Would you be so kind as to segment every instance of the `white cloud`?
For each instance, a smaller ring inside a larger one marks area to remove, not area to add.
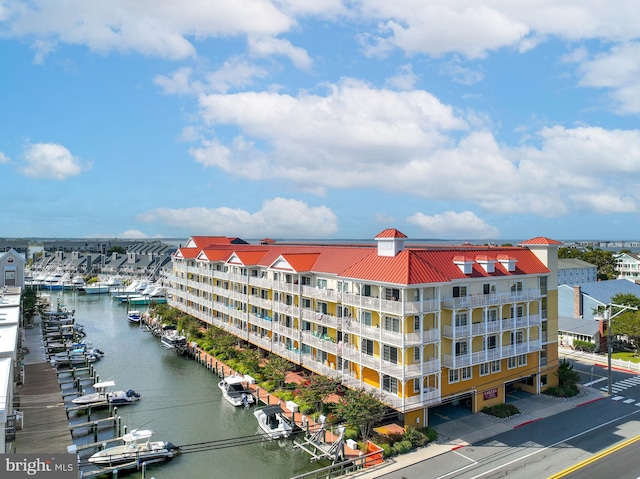
[[[249,37],[249,49],[252,55],[260,57],[268,57],[276,55],[281,55],[288,58],[299,68],[305,70],[309,69],[312,65],[312,61],[308,54],[304,49],[294,46],[287,40],[270,37],[259,36],[261,37]]]
[[[609,52],[598,55],[592,59],[586,60],[579,66],[579,72],[582,76],[580,82],[582,86],[608,89],[613,104],[611,108],[622,114],[640,114],[640,42],[632,42],[612,47]]]
[[[28,38],[34,36],[49,38],[61,43],[84,45],[95,51],[134,51],[144,55],[153,55],[175,60],[195,56],[196,50],[189,38],[223,37],[241,35],[275,35],[288,31],[296,21],[281,11],[270,0],[218,0],[214,2],[204,2],[197,0],[185,0],[178,2],[171,0],[113,0],[107,3],[95,1],[71,0],[64,2],[51,2],[47,0],[34,0],[28,4],[18,2],[6,4],[2,15],[12,21],[5,29],[8,35]]]
[[[471,202],[489,211],[503,214],[530,213],[547,217],[560,217],[571,211],[595,208],[595,204],[584,200],[590,196],[604,194],[619,200],[598,205],[598,211],[632,211],[640,201],[640,189],[635,187],[640,181],[640,130],[614,130],[585,126],[573,128],[558,126],[541,129],[522,146],[512,148],[498,143],[482,118],[472,112],[464,116],[425,91],[400,92],[374,89],[361,82],[346,79],[330,87],[326,96],[301,94],[296,97],[274,93],[243,93],[201,96],[202,120],[209,127],[220,125],[234,127],[239,133],[231,140],[215,137],[204,141],[190,152],[205,167],[216,168],[234,176],[256,181],[282,179],[292,182],[298,188],[317,194],[326,194],[329,189],[373,189],[435,200]]]
[[[7,163],[10,161],[9,157],[2,152],[0,150],[0,164]]]
[[[146,234],[139,230],[128,230],[116,235],[117,238],[128,239],[145,239],[150,237]]]
[[[204,234],[220,234],[251,238],[261,238],[267,236],[280,236],[285,235],[290,238],[318,238],[329,237],[339,229],[336,215],[328,208],[324,206],[313,207],[301,201],[282,198],[274,198],[263,203],[261,210],[254,213],[244,210],[225,207],[213,208],[198,207],[179,209],[158,208],[138,215],[139,220],[147,223],[154,222]]]
[[[45,178],[50,179],[63,180],[69,177],[78,175],[82,172],[91,168],[90,164],[72,155],[68,149],[61,145],[53,143],[38,143],[28,145],[22,155],[22,162],[19,169],[25,176],[36,178]]]
[[[441,214],[429,216],[419,212],[407,218],[407,221],[419,227],[425,235],[433,237],[457,239],[472,238],[493,239],[501,236],[498,228],[491,226],[470,211],[464,211],[459,213],[452,211],[447,211]]]
[[[400,90],[410,90],[414,89],[414,86],[419,79],[419,78],[413,71],[412,64],[408,64],[400,67],[397,75],[387,79],[386,83],[389,87],[394,88]]]
[[[482,58],[490,51],[508,47],[524,52],[539,44],[547,37],[552,36],[571,41],[594,39],[616,42],[630,40],[640,36],[640,26],[636,20],[640,14],[640,7],[634,2],[623,2],[612,9],[610,4],[596,0],[568,0],[561,2],[550,0],[507,2],[503,0],[485,0],[480,6],[476,0],[459,0],[455,1],[431,0],[417,2],[413,0],[398,0],[391,2],[384,0],[370,0],[362,5],[362,15],[379,21],[380,28],[376,36],[371,36],[370,53],[383,52],[393,48],[399,48],[410,54],[421,53],[436,57],[448,53],[459,53],[469,58]]]

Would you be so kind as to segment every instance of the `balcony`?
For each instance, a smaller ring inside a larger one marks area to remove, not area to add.
[[[535,288],[516,292],[509,292],[481,295],[475,295],[463,297],[454,297],[444,298],[442,302],[443,307],[449,309],[462,309],[505,304],[536,300],[540,299],[542,296],[539,288]]]
[[[339,329],[342,324],[341,318],[338,318],[332,315],[326,314],[319,312],[314,311],[308,308],[302,308],[301,312],[302,314],[302,319],[309,321],[329,327]]]
[[[455,369],[484,363],[489,361],[498,360],[527,353],[540,351],[542,348],[542,343],[540,339],[530,341],[497,348],[460,355],[453,355],[445,354],[443,365],[448,368]]]
[[[339,302],[338,293],[335,291],[330,289],[313,287],[309,286],[301,286],[301,294],[306,297],[310,297],[323,300],[329,302]]]
[[[302,332],[302,340],[304,344],[317,348],[332,354],[337,355],[338,353],[338,345],[329,336],[325,336],[321,337],[316,334],[312,334],[309,332]]]
[[[440,402],[440,391],[434,388],[425,388],[420,395],[405,397],[399,397],[398,395],[383,391],[379,388],[370,385],[351,376],[343,375],[343,384],[353,389],[357,389],[362,388],[366,391],[373,392],[379,395],[382,401],[387,405],[401,412],[406,412],[415,409],[425,407],[432,404],[436,404]]]
[[[337,378],[341,375],[341,372],[335,369],[335,364],[333,363],[329,364],[327,361],[321,362],[316,360],[312,354],[308,353],[300,354],[301,360],[301,364],[306,368],[323,375],[328,377]]]
[[[271,338],[267,335],[262,336],[256,332],[250,332],[248,337],[248,341],[270,352],[272,348]]]
[[[282,281],[273,281],[272,284],[272,289],[274,290],[287,292],[292,294],[296,294],[298,293],[299,285],[297,284],[284,282]]]
[[[249,320],[250,324],[258,326],[258,327],[270,330],[272,329],[272,321],[261,317],[254,314],[250,314],[249,316]]]

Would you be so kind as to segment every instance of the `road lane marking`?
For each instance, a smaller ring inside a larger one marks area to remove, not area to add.
[[[626,447],[631,444],[635,442],[640,441],[640,434],[621,443],[592,456],[591,457],[572,466],[560,472],[549,477],[548,479],[559,479],[582,468],[599,460],[606,456]]]

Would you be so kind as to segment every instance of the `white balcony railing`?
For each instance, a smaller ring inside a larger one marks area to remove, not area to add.
[[[444,298],[442,302],[442,306],[448,309],[460,309],[505,304],[536,300],[541,298],[542,296],[539,288],[535,288],[516,292],[509,292],[481,295],[475,295],[463,297],[454,297]]]
[[[542,341],[539,339],[502,347],[474,352],[462,355],[453,355],[445,354],[443,365],[448,368],[455,369],[474,365],[528,353],[542,350]]]

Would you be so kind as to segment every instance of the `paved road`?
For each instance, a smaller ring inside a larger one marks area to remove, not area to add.
[[[593,456],[586,460],[576,464],[565,470],[553,476],[549,479],[601,479],[605,478],[628,479],[637,479],[640,475],[640,466],[637,465],[637,459],[640,453],[640,434],[628,440],[614,446]]]
[[[640,406],[628,403],[616,402],[606,398],[565,412],[559,415],[536,421],[472,445],[458,449],[379,477],[386,479],[396,479],[425,478],[434,479],[457,478],[464,479],[509,477],[527,479],[548,477],[568,466],[584,460],[614,444],[637,434],[637,425],[640,420]],[[633,461],[640,465],[640,457]]]

